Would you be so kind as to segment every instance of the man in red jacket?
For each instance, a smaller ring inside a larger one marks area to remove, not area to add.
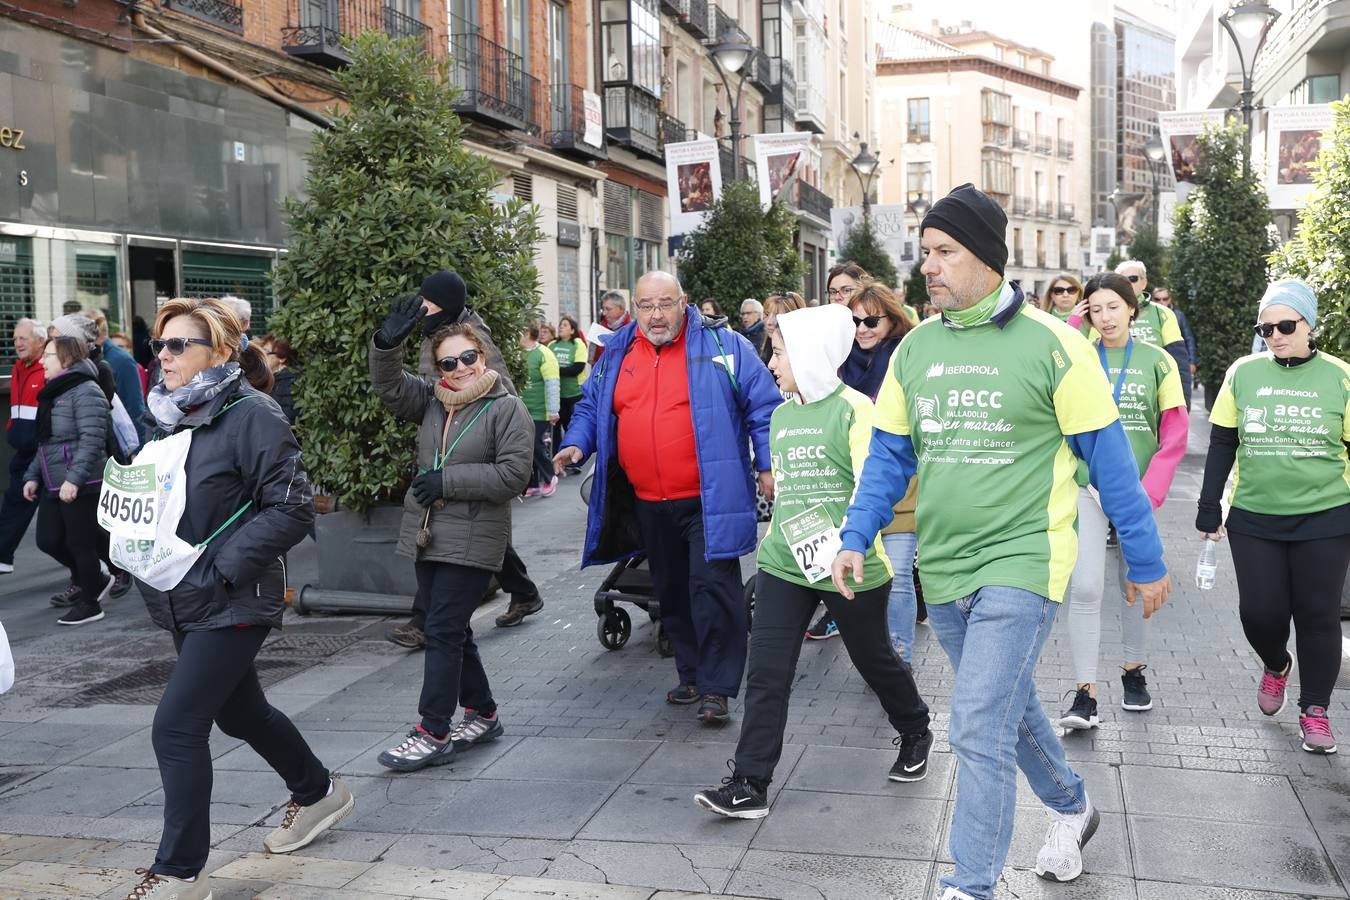
[[[615,290],[608,290],[601,297],[601,319],[594,324],[604,327],[612,333],[617,331],[632,321],[627,309],[627,302],[622,292]],[[604,351],[604,346],[596,346],[592,348],[590,363],[594,366]]]
[[[10,480],[0,508],[0,574],[13,573],[14,554],[27,529],[38,504],[24,499],[22,491],[25,471],[34,457],[37,447],[36,419],[39,393],[45,384],[45,374],[41,361],[47,338],[46,323],[24,318],[15,325],[13,336],[16,360],[12,370],[10,387],[11,413],[6,428],[8,441],[13,451],[10,463]]]

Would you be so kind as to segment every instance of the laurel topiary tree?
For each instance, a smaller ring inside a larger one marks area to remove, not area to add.
[[[1335,124],[1323,136],[1312,193],[1302,210],[1298,228],[1294,238],[1270,257],[1274,274],[1302,278],[1312,286],[1319,298],[1319,346],[1342,358],[1350,358],[1350,104],[1343,100],[1332,103]]]
[[[911,269],[906,284],[906,302],[914,306],[921,312],[925,304],[929,303],[929,296],[926,284],[926,276],[921,272],[922,262],[916,262]]]
[[[764,299],[770,294],[801,290],[805,265],[795,246],[796,218],[782,202],[774,202],[767,212],[761,206],[757,187],[751,180],[727,183],[702,225],[685,238],[677,258],[679,278],[688,297],[696,303],[711,297],[734,318],[741,301],[747,298]]]
[[[448,63],[427,57],[415,39],[393,40],[380,31],[358,36],[351,46],[352,63],[336,75],[350,106],[332,112],[333,128],[316,133],[310,153],[305,198],[286,202],[290,250],[274,272],[276,295],[284,301],[269,325],[288,341],[314,374],[297,383],[298,432],[313,482],[358,513],[405,491],[413,459],[415,426],[394,421],[371,391],[366,350],[395,296],[416,291],[424,277],[442,268],[460,272],[469,286],[468,304],[483,318],[511,365],[518,363],[516,335],[538,304],[539,291],[533,246],[542,237],[533,208],[514,200],[498,206],[488,196],[501,177],[489,161],[464,147],[465,128],[451,105],[459,90],[450,82]],[[409,365],[417,363],[417,340],[407,347]]]
[[[898,275],[894,261],[878,236],[869,215],[849,229],[843,245],[838,253],[838,260],[856,262],[873,278],[893,288],[899,284]]]

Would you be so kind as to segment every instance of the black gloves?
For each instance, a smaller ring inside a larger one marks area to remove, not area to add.
[[[415,477],[412,483],[411,488],[414,498],[418,504],[425,507],[430,505],[435,501],[443,497],[444,493],[442,470],[437,468],[422,473]]]
[[[392,304],[388,315],[375,337],[376,345],[382,349],[392,349],[402,343],[412,332],[417,325],[427,314],[420,297],[414,293],[397,298]]]

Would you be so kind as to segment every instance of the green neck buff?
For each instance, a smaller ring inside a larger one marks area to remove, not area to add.
[[[946,310],[943,314],[948,323],[959,328],[967,328],[985,324],[991,320],[996,309],[1004,286],[1000,283],[993,292],[971,307],[959,311]]]

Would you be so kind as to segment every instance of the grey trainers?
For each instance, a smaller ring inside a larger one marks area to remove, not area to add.
[[[430,766],[444,765],[452,761],[455,754],[455,745],[452,740],[438,741],[419,725],[413,728],[405,739],[398,745],[381,753],[377,759],[380,764],[395,771],[412,772]]]
[[[475,710],[465,710],[462,719],[451,729],[450,738],[456,751],[464,750],[476,745],[489,742],[502,735],[504,731],[498,715],[494,714],[491,718],[483,717]]]
[[[326,830],[338,823],[354,809],[355,802],[352,793],[342,780],[333,777],[332,782],[333,788],[327,796],[310,806],[302,806],[293,800],[289,803],[281,825],[264,838],[264,848],[271,853],[287,853],[307,846]]]
[[[153,873],[143,868],[136,868],[135,875],[143,876],[141,882],[126,896],[125,900],[214,900],[210,880],[204,875],[200,875],[193,881],[188,881],[175,877]]]

